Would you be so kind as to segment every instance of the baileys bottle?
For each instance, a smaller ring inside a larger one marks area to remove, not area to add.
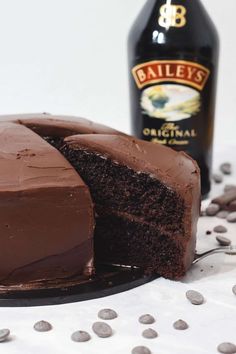
[[[162,144],[187,153],[197,161],[201,169],[202,195],[207,195],[210,190],[210,176],[211,172],[215,106],[219,45],[219,41],[216,29],[200,0],[147,0],[146,3],[131,29],[128,41],[128,46],[132,124],[132,133],[139,138],[156,143]]]

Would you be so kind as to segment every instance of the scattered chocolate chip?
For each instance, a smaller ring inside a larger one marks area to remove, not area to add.
[[[74,332],[71,336],[71,339],[75,342],[86,342],[90,340],[91,338],[91,337],[88,332],[82,331],[78,331]]]
[[[219,211],[216,215],[216,217],[222,219],[226,219],[229,214],[229,212],[225,210],[223,210]]]
[[[153,316],[149,314],[144,314],[146,315],[142,315],[139,319],[139,322],[142,324],[152,324],[156,321],[155,320]]]
[[[228,206],[228,208],[229,212],[233,212],[236,211],[236,200],[235,200],[231,202],[230,203]]]
[[[181,320],[179,320],[175,322],[174,321],[173,327],[177,330],[185,330],[189,328],[188,324],[184,321],[180,319]]]
[[[107,324],[103,322],[95,322],[92,326],[92,328],[94,332],[98,337],[103,338],[111,337],[113,333],[112,328]]]
[[[139,346],[134,348],[133,347],[132,354],[151,354],[151,352],[147,347],[143,346]]]
[[[221,343],[217,348],[217,350],[221,353],[228,354],[232,354],[236,353],[236,345],[235,345],[232,343],[227,342],[225,343]]]
[[[194,305],[202,305],[204,303],[204,299],[203,295],[198,292],[193,290],[190,290],[186,292],[186,296],[189,301]]]
[[[215,216],[220,210],[220,206],[217,204],[211,203],[206,209],[206,215],[209,216]]]
[[[8,329],[0,329],[0,342],[2,342],[6,341],[10,334],[10,330]]]
[[[231,240],[228,239],[228,238],[221,236],[216,236],[216,240],[217,240],[220,246],[230,246],[231,244]]]
[[[147,339],[153,339],[158,337],[158,333],[154,330],[150,328],[148,329],[147,329],[142,332],[142,336]]]
[[[212,231],[208,230],[206,231],[206,235],[211,235],[212,233]]]
[[[234,213],[230,213],[227,218],[227,221],[231,223],[235,223],[236,221],[236,212],[232,212]]]
[[[236,185],[225,185],[224,190],[224,192],[228,192],[232,190],[232,189],[235,190],[236,190]]]
[[[219,233],[225,233],[229,230],[224,226],[222,225],[219,225],[213,228],[214,232]]]
[[[222,209],[226,208],[226,211],[228,206],[228,205],[235,200],[236,200],[236,189],[233,189],[217,197],[212,200],[212,203],[215,204],[219,205],[221,208]]]
[[[103,309],[99,311],[98,316],[100,319],[107,320],[112,320],[118,317],[117,313],[114,310],[110,309]]]
[[[46,332],[51,330],[52,329],[52,325],[49,322],[45,321],[41,320],[43,321],[40,321],[34,324],[34,329],[39,332]]]
[[[234,285],[232,289],[234,295],[236,295],[236,285]]]
[[[222,183],[223,181],[223,176],[219,174],[213,174],[213,176],[212,177],[215,183]]]
[[[232,165],[229,163],[224,163],[220,165],[220,170],[223,174],[228,175],[230,175],[232,172]]]

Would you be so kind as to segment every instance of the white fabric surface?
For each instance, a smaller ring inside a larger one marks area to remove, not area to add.
[[[124,354],[129,354],[134,346],[141,345],[148,346],[153,354],[212,354],[217,353],[217,345],[222,342],[229,341],[236,342],[236,297],[232,292],[232,288],[236,281],[236,256],[229,256],[220,254],[208,258],[192,268],[181,282],[174,282],[160,278],[148,284],[130,291],[105,298],[78,303],[54,306],[23,308],[0,308],[0,328],[10,328],[12,334],[10,340],[0,344],[0,353],[9,354]],[[226,225],[229,230],[227,235],[236,245],[236,224],[229,224],[220,219],[204,217],[200,219],[198,233],[198,251],[206,250],[217,246],[214,235],[206,236],[204,232],[219,224]],[[120,316],[116,319],[109,322],[114,330],[114,334],[111,338],[105,339],[98,338],[92,333],[91,328],[92,323],[97,320],[97,312],[102,308],[114,308]],[[155,325],[148,326],[157,330],[159,338],[151,340],[142,338],[141,333],[147,327],[138,323],[138,316],[149,312],[156,317]],[[215,152],[215,167],[221,162],[227,160],[233,163],[236,173],[235,147],[218,147]],[[185,299],[185,292],[191,288],[200,291],[207,301],[201,306],[193,306]],[[92,336],[92,341],[85,343],[75,343],[71,341],[70,337],[73,332],[80,329],[88,331]],[[34,323],[43,319],[49,321],[53,326],[53,331],[45,333],[39,333],[33,330]],[[190,327],[185,331],[176,331],[173,327],[173,322],[179,319],[187,321]],[[213,194],[219,193],[223,188],[222,184],[214,187]],[[225,178],[225,183],[236,182],[232,176]]]

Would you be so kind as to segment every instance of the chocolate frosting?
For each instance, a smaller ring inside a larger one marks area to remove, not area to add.
[[[41,279],[60,278],[69,277],[76,273],[91,273],[93,265],[93,233],[94,225],[93,206],[88,188],[72,167],[62,155],[36,134],[29,129],[21,125],[8,122],[0,122],[0,191],[1,195],[0,202],[0,247],[1,251],[0,264],[0,284],[5,284],[34,281]]]
[[[154,178],[159,180],[179,194],[183,200],[185,205],[184,220],[183,219],[185,232],[184,239],[186,244],[185,259],[186,270],[190,266],[194,258],[195,253],[196,239],[197,223],[199,215],[200,205],[200,174],[198,166],[196,162],[183,152],[177,152],[164,146],[157,144],[153,144],[130,137],[126,136],[112,135],[78,135],[65,138],[65,142],[71,149],[79,149],[81,148],[98,153],[104,157],[109,158],[121,165],[125,165],[136,171],[147,173]]]
[[[92,121],[79,117],[69,116],[52,115],[48,113],[43,113],[41,114],[29,114],[2,116],[0,120],[7,120],[24,125],[34,131],[41,136],[62,137],[66,137],[71,135],[80,134],[111,134],[115,135],[119,134],[125,134],[104,125],[92,122]]]

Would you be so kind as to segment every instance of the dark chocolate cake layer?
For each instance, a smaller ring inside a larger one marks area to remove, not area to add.
[[[44,280],[68,278],[76,274],[85,274],[90,275],[93,271],[93,235],[94,225],[93,206],[89,190],[73,168],[60,153],[32,131],[21,125],[3,121],[0,125],[0,245],[1,252],[0,263],[0,285],[5,285],[34,282],[38,280]]]
[[[127,136],[97,135],[78,135],[65,138],[65,144],[61,150],[65,156],[76,169],[90,189],[95,205],[97,217],[97,226],[95,230],[95,252],[97,262],[102,263],[111,262],[142,267],[149,272],[156,272],[163,276],[174,279],[178,279],[182,277],[191,264],[194,258],[196,239],[196,229],[200,205],[200,182],[198,165],[184,153],[178,153],[168,148],[135,139]]]

